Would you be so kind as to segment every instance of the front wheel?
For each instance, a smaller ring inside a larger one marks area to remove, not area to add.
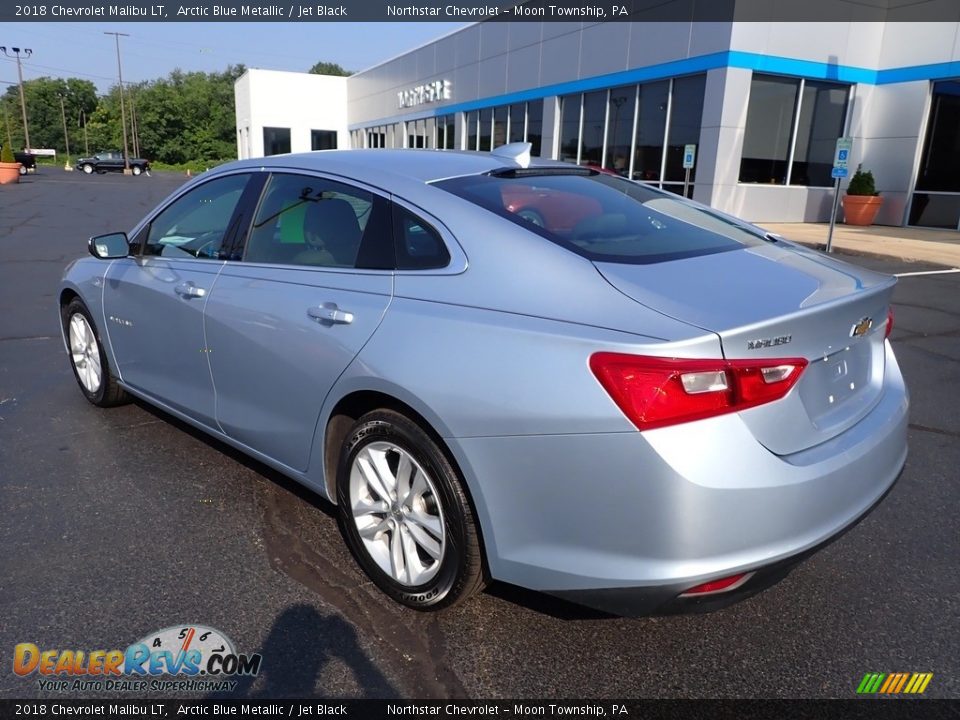
[[[28,170],[25,165],[21,164],[18,171],[21,176],[26,175],[28,171]]]
[[[93,173],[94,169],[92,165],[87,163],[83,165],[81,169],[85,174],[89,175]]]
[[[436,610],[458,604],[482,589],[485,583],[479,534],[470,504],[459,475],[439,447],[423,429],[403,415],[389,410],[376,410],[361,417],[348,434],[342,449],[337,477],[337,494],[341,530],[358,564],[382,591],[398,602],[416,610]]]
[[[136,165],[132,167],[132,173],[134,176],[138,176],[142,173],[142,169],[140,166]]]
[[[82,392],[89,402],[100,407],[109,407],[129,402],[129,396],[119,385],[112,372],[96,327],[84,303],[79,298],[75,298],[62,309],[61,313],[72,369]]]

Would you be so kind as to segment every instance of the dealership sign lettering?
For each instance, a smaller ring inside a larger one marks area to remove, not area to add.
[[[406,90],[397,93],[399,108],[414,107],[423,104],[436,102],[451,99],[451,81],[447,80],[438,80]]]

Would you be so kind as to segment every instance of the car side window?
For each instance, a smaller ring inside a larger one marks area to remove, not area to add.
[[[219,178],[203,184],[177,199],[151,221],[143,254],[155,256],[186,258],[217,258],[232,217],[249,178],[245,173]]]
[[[291,174],[273,174],[266,186],[248,238],[244,261],[335,268],[382,267],[382,263],[370,262],[370,248],[379,243],[378,237],[384,234],[380,217],[386,210],[386,201],[365,190],[321,178]],[[389,239],[389,226],[385,235]]]
[[[394,234],[396,242],[397,269],[436,269],[445,267],[450,261],[450,255],[439,233],[428,223],[402,207],[394,204]]]

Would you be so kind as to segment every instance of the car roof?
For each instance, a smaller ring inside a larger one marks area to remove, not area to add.
[[[216,168],[225,170],[252,167],[268,169],[275,168],[292,168],[330,172],[377,184],[375,180],[386,175],[406,180],[427,183],[447,178],[481,174],[500,169],[521,167],[520,163],[511,158],[486,152],[410,149],[359,149],[355,150],[335,150],[271,156],[240,161]],[[567,163],[533,158],[529,165],[549,167],[572,167]]]

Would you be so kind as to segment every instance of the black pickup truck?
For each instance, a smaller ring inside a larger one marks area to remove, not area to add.
[[[20,175],[25,175],[28,171],[36,169],[36,157],[34,154],[26,152],[14,152],[14,161],[21,164],[19,171]],[[0,150],[2,150],[2,145],[0,145]]]
[[[90,157],[78,159],[75,165],[77,169],[81,170],[86,174],[113,172],[122,172],[124,168],[124,154],[120,151],[102,151]],[[149,171],[149,161],[138,158],[129,158],[129,165],[134,176]]]

